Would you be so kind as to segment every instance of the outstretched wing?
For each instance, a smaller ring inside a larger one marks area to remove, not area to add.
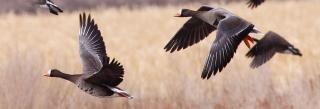
[[[80,15],[80,33],[79,37],[80,45],[80,55],[82,63],[83,73],[86,74],[91,74],[100,71],[100,70],[102,67],[106,57],[107,56],[105,48],[105,45],[99,29],[98,28],[97,24],[95,24],[93,18],[92,20],[90,14],[87,19],[85,12],[84,14]]]
[[[174,36],[168,43],[164,48],[166,51],[170,51],[171,53],[177,50],[177,51],[187,48],[188,46],[192,46],[193,44],[197,43],[202,40],[206,37],[213,31],[216,29],[216,28],[209,24],[197,18],[193,17],[192,17],[182,26]],[[208,6],[203,6],[199,8],[198,11],[208,11],[212,9],[214,9]]]
[[[119,62],[114,59],[111,62],[109,58],[110,57],[107,57],[104,64],[103,68],[99,71],[91,75],[87,78],[84,80],[94,83],[99,84],[103,84],[114,87],[115,86],[119,85],[122,82],[123,78],[124,71],[123,67]]]
[[[241,42],[250,32],[253,28],[255,26],[238,17],[234,16],[229,16],[219,22],[217,30],[217,34],[216,38],[211,47],[210,52],[204,67],[203,70],[201,77],[204,79],[205,78],[209,79],[213,73],[214,76],[218,71],[220,72],[231,60],[238,47],[238,46]]]
[[[85,13],[83,13],[80,17],[80,55],[82,60],[83,66],[83,71],[86,75],[87,73],[85,80],[94,83],[101,84],[105,84],[109,86],[116,86],[121,83],[123,77],[124,71],[123,67],[119,62],[114,59],[111,62],[110,59],[106,54],[105,45],[99,29],[98,28],[97,24],[95,24],[93,19],[91,19],[91,16],[86,17]]]
[[[249,0],[247,3],[249,8],[255,8],[264,2],[266,0]]]

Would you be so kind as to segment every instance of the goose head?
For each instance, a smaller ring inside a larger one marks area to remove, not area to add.
[[[300,50],[291,45],[289,45],[287,49],[287,53],[295,55],[302,56],[302,53],[299,51]]]
[[[49,71],[47,72],[42,76],[51,77],[60,77],[65,74],[60,71],[56,69],[49,69],[51,70],[47,70]]]

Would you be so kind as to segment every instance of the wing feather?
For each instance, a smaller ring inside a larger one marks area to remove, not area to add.
[[[100,30],[98,28],[97,24],[95,24],[93,19],[91,19],[91,16],[86,17],[86,13],[83,13],[80,17],[80,33],[79,37],[80,45],[80,56],[82,61],[81,61],[83,65],[83,73],[87,75],[85,75],[85,80],[93,83],[100,84],[104,84],[110,86],[116,86],[122,82],[123,78],[124,71],[123,67],[119,62],[114,59],[110,60],[106,53],[105,46]]]
[[[182,26],[174,36],[168,43],[164,48],[166,51],[170,51],[171,53],[175,51],[179,51],[193,45],[193,44],[197,43],[202,40],[206,37],[213,31],[215,30],[215,27],[214,27],[207,23],[197,18],[193,17],[192,17]],[[208,11],[212,9],[214,9],[213,8],[206,6],[203,6],[197,10],[200,11]],[[204,31],[206,32],[203,32]]]
[[[118,85],[123,81],[124,69],[122,65],[117,61],[114,59],[111,60],[111,62],[109,57],[105,59],[107,60],[103,62],[105,62],[103,68],[99,71],[98,72],[91,75],[85,79],[87,81],[98,84],[103,84],[114,87]]]
[[[93,19],[92,20],[90,14],[87,18],[84,12],[83,15],[80,15],[80,33],[79,37],[80,49],[80,55],[82,62],[83,73],[87,73],[90,74],[94,73],[98,71],[102,68],[104,59],[107,56],[104,43],[100,31],[95,23]]]
[[[201,77],[209,79],[211,75],[215,75],[218,71],[221,72],[226,65],[230,62],[239,45],[245,36],[253,29],[254,25],[253,25],[238,17],[234,16],[229,16],[219,22],[217,30],[217,35],[215,40],[213,43],[208,56],[206,63],[202,72],[202,73]]]

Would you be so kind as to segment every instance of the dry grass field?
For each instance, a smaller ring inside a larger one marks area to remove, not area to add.
[[[203,41],[185,50],[171,54],[167,53],[163,50],[164,46],[187,19],[171,17],[181,8],[188,8],[195,9],[201,5],[197,4],[162,8],[154,7],[148,7],[136,10],[120,9],[108,9],[88,10],[97,22],[104,38],[108,55],[117,59],[124,65],[125,71],[124,81],[120,86],[134,96],[131,101],[124,98],[104,99],[93,97],[81,91],[71,83],[57,78],[46,78],[41,75],[52,67],[71,74],[81,73],[80,57],[78,52],[79,12],[69,13],[64,13],[59,16],[43,13],[36,16],[7,14],[0,16],[0,84],[0,109],[124,109],[128,108],[139,109],[255,109],[320,109],[320,50],[319,46],[320,22],[320,1],[316,0],[304,1],[291,1],[283,2],[269,1],[254,10],[248,9],[244,2],[225,5],[219,5],[254,23],[256,27],[265,32],[272,30],[282,35],[302,51],[303,57],[279,54],[266,64],[258,69],[250,69],[249,64],[251,60],[245,57],[248,48],[242,43],[233,59],[222,72],[208,80],[202,80],[200,77],[203,65],[215,36],[215,32]],[[262,37],[258,35],[254,37]]]

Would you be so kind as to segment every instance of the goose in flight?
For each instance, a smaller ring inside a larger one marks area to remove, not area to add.
[[[82,74],[75,74],[73,75],[64,73],[60,70],[54,69],[49,70],[44,76],[51,77],[56,77],[64,79],[69,81],[75,84],[78,88],[87,93],[94,96],[99,97],[119,97],[134,98],[128,94],[128,93],[117,86],[123,81],[123,77],[124,71],[123,66],[119,62],[114,59],[111,60],[110,57],[107,56],[103,39],[97,25],[89,14],[88,18],[84,12],[80,17],[80,34],[79,36],[80,54],[82,65]]]
[[[253,59],[250,65],[251,68],[256,68],[262,65],[268,61],[277,53],[282,53],[295,55],[299,56],[303,56],[302,55],[299,50],[299,49],[296,48],[286,40],[278,34],[272,31],[269,31],[261,40],[257,40],[257,44],[250,49],[250,51],[245,55],[248,57]]]
[[[208,36],[212,32],[217,29],[216,37],[211,47],[210,51],[203,69],[201,77],[209,79],[213,73],[214,76],[218,71],[221,72],[224,67],[230,62],[240,43],[244,41],[246,45],[250,48],[250,42],[253,42],[253,39],[249,35],[249,33],[258,33],[258,30],[254,29],[254,25],[242,18],[222,8],[215,8],[207,6],[202,6],[196,11],[188,9],[182,9],[177,13],[176,17],[191,17],[178,31],[173,37],[167,44],[164,48],[167,52],[168,51],[172,52],[181,50],[193,45],[199,42]]]
[[[62,14],[63,10],[61,9],[50,0],[39,0],[36,2],[34,3],[41,6],[39,7],[48,8],[50,12],[51,13],[57,15],[58,15],[58,14],[60,11]]]

